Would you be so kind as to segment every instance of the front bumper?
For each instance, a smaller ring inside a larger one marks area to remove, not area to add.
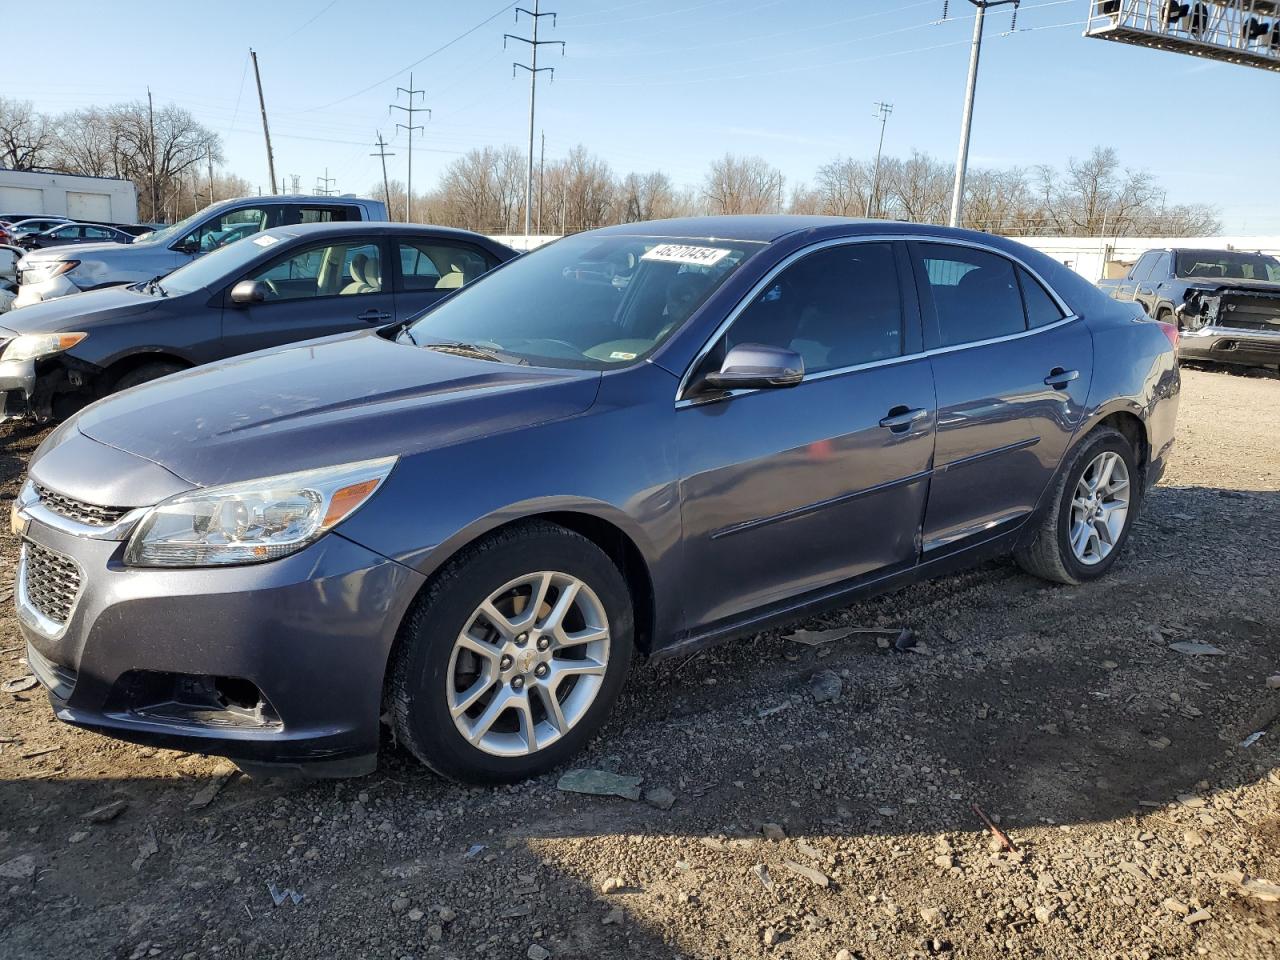
[[[36,375],[35,360],[17,361],[0,361],[0,422],[11,419],[24,416],[30,411],[29,398],[35,393]]]
[[[66,274],[36,283],[21,282],[21,273],[19,279],[19,292],[12,305],[14,309],[48,300],[55,299],[82,291]]]
[[[1196,330],[1183,330],[1180,335],[1179,356],[1185,358],[1255,365],[1280,364],[1280,325],[1275,331],[1208,325]]]
[[[347,775],[369,772],[376,765],[384,672],[393,641],[408,605],[424,580],[421,575],[331,532],[298,554],[265,564],[211,569],[140,569],[123,566],[123,540],[90,539],[19,515],[24,551],[14,594],[30,667],[47,689],[56,716],[65,722],[131,742],[225,756],[251,766],[282,767]],[[79,571],[79,587],[65,620],[51,619],[37,608],[43,583],[29,582],[27,558],[41,548],[70,559]],[[258,705],[237,697],[243,690],[258,691]],[[226,704],[218,698],[233,690]]]

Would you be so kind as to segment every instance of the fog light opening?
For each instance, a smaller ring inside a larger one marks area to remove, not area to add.
[[[253,711],[261,708],[264,703],[264,699],[258,688],[252,682],[242,678],[228,677],[215,677],[214,682],[214,687],[220,699],[225,706]]]

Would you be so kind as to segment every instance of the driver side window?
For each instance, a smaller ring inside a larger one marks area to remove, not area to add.
[[[382,267],[379,244],[349,241],[306,247],[269,264],[245,279],[264,282],[268,288],[267,302],[334,296],[355,296],[382,292]]]
[[[893,244],[886,242],[868,242],[835,246],[810,254],[787,268],[741,313],[727,332],[718,353],[720,359],[734,346],[751,342],[791,350],[802,357],[806,374],[819,373],[903,355],[903,308]]]
[[[269,226],[267,209],[258,208],[245,208],[227,212],[197,227],[180,242],[180,247],[204,253],[264,230]]]

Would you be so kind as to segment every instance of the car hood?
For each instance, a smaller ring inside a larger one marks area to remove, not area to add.
[[[119,287],[84,292],[77,295],[32,304],[6,314],[3,325],[18,334],[92,330],[94,326],[125,317],[135,317],[140,313],[155,309],[164,300]]]
[[[248,355],[163,378],[95,403],[80,413],[74,423],[85,436],[156,463],[195,485],[212,485],[391,455],[407,455],[580,414],[594,403],[601,375],[595,371],[549,369],[470,359],[390,341],[374,333],[360,332]]]
[[[76,259],[102,251],[118,251],[125,248],[133,248],[134,244],[127,244],[110,241],[89,243],[63,243],[53,246],[33,249],[26,252],[26,259],[30,262],[49,260]]]

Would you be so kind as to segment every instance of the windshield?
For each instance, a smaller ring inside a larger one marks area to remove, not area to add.
[[[265,250],[273,248],[282,238],[269,233],[263,233],[220,247],[180,267],[162,278],[161,285],[165,294],[178,295],[190,293],[234,278],[239,271],[263,254]]]
[[[508,263],[412,322],[403,335],[422,347],[434,344],[466,344],[532,364],[603,370],[632,363],[653,351],[731,274],[764,244],[754,242],[578,235],[550,244]]]
[[[1263,254],[1226,251],[1206,251],[1184,250],[1177,253],[1177,276],[1183,278],[1242,279],[1280,282],[1280,260]]]
[[[166,243],[175,238],[183,236],[208,214],[209,208],[207,207],[196,212],[175,224],[147,233],[136,239],[135,243],[143,241],[150,243]]]

